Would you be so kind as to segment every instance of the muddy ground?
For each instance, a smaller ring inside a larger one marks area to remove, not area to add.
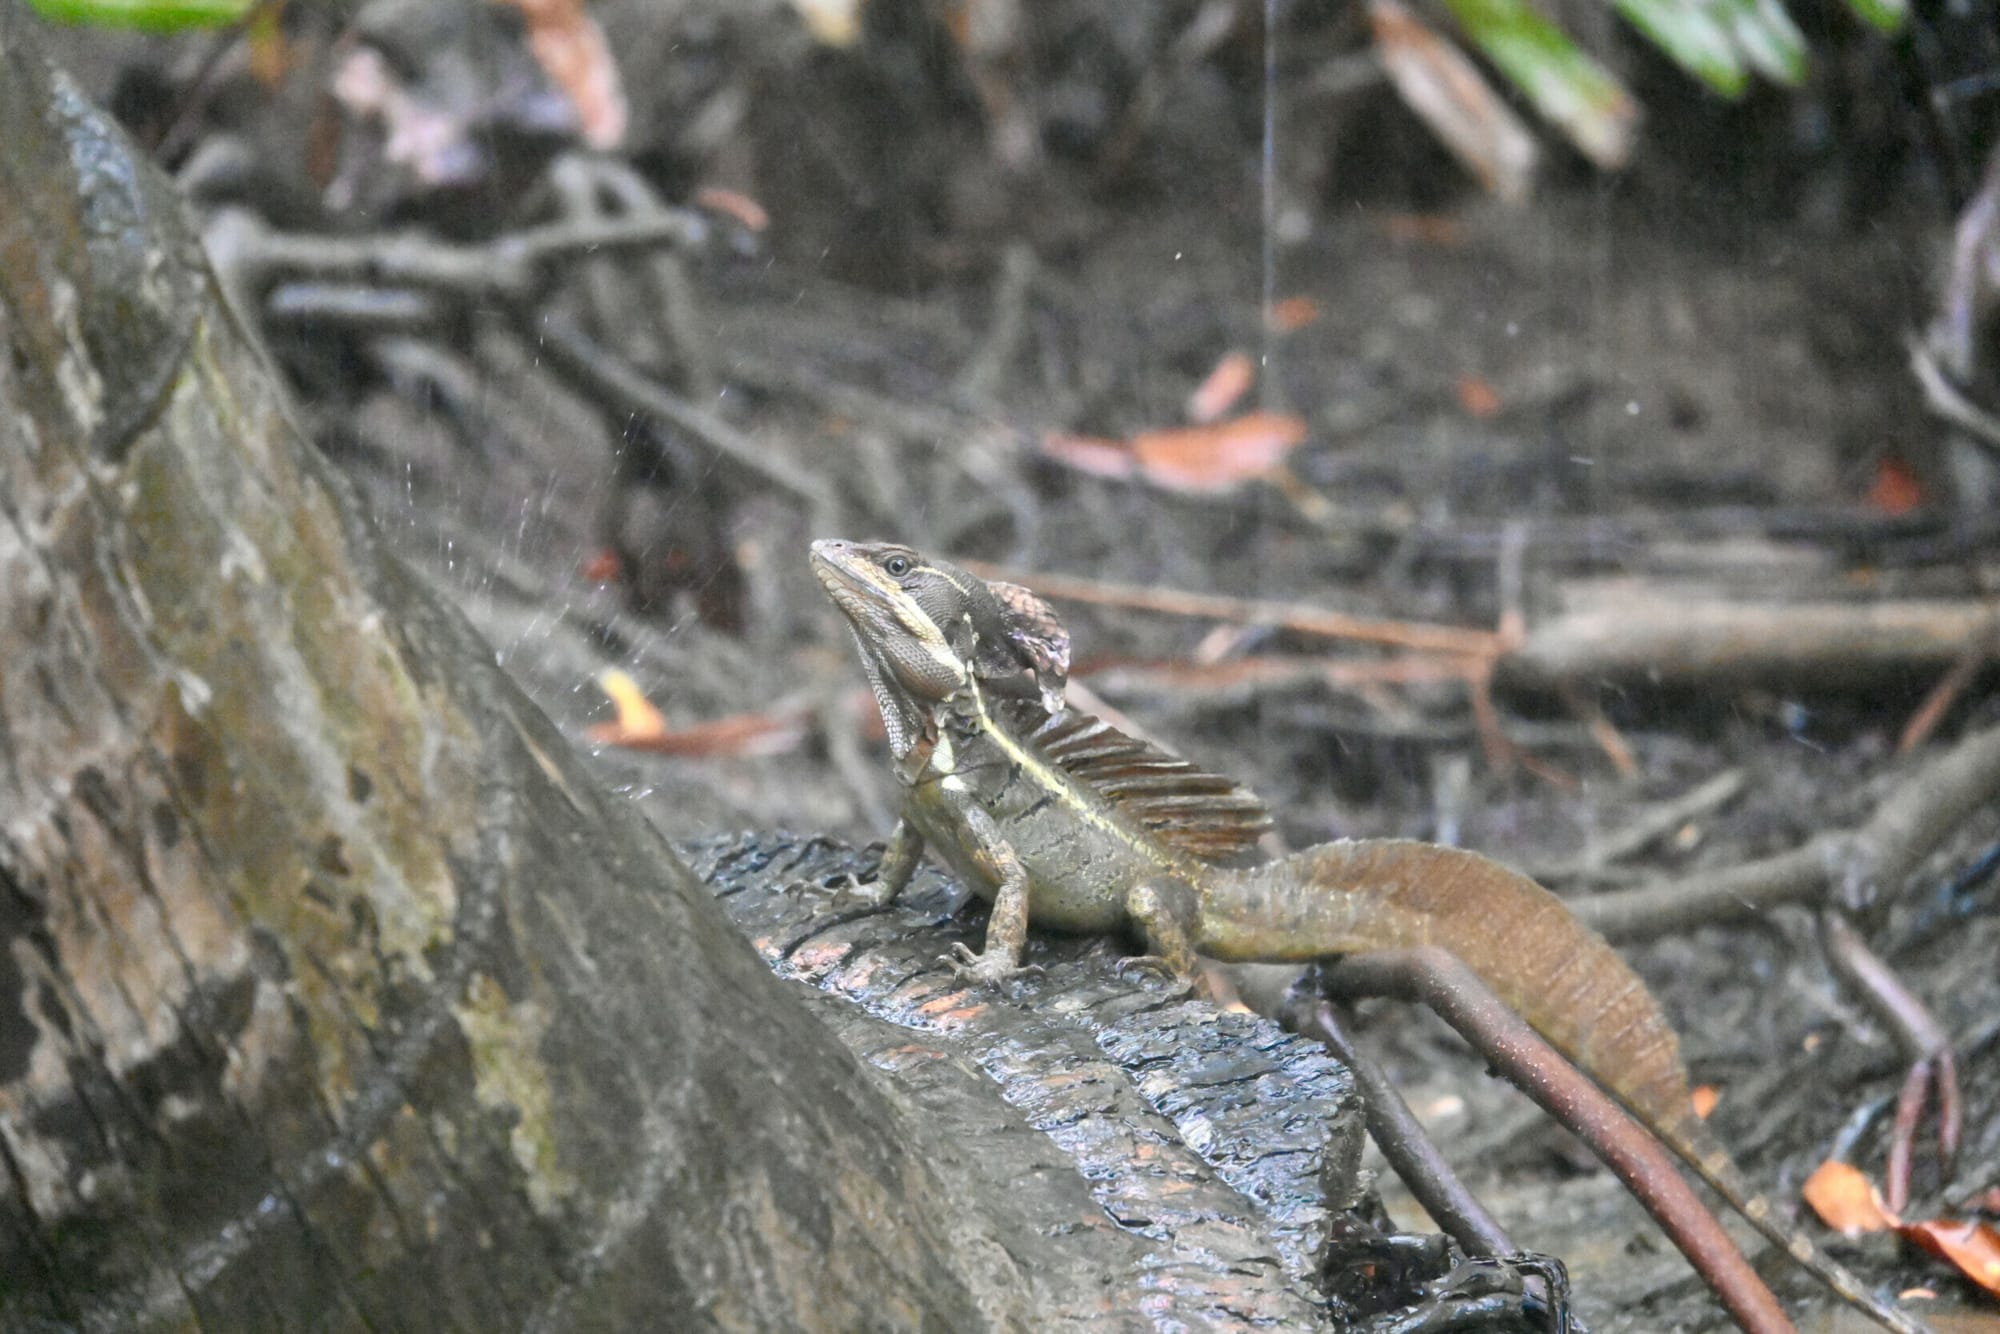
[[[1280,239],[1266,229],[1258,170],[1259,87],[1231,48],[1174,76],[1135,153],[1092,152],[1002,171],[973,110],[895,64],[905,32],[874,33],[873,55],[833,55],[787,29],[789,9],[616,43],[637,112],[629,153],[670,203],[710,180],[757,196],[770,228],[688,254],[678,315],[700,355],[658,330],[605,329],[613,347],[653,340],[659,376],[799,479],[792,494],[672,430],[662,464],[609,405],[544,385],[546,347],[476,305],[429,338],[471,375],[395,374],[354,335],[273,317],[271,335],[316,434],[347,469],[387,535],[465,607],[524,686],[673,837],[783,827],[867,840],[887,832],[895,795],[846,635],[804,569],[813,536],[889,537],[1005,569],[1333,608],[1368,616],[1491,630],[1510,608],[1545,623],[1584,580],[1623,576],[1716,598],[1990,597],[1991,542],[1917,568],[1900,555],[1962,523],[1904,345],[1931,317],[1952,207],[1913,149],[1865,180],[1837,154],[1792,162],[1781,128],[1814,108],[1770,95],[1728,114],[1631,56],[1658,109],[1637,165],[1614,181],[1560,157],[1525,206],[1481,198],[1379,86],[1362,104],[1281,100]],[[1282,629],[1056,598],[1074,638],[1080,682],[1147,734],[1246,781],[1268,799],[1291,848],[1342,835],[1442,837],[1530,869],[1561,868],[1594,841],[1725,772],[1741,786],[1571,893],[1743,862],[1863,819],[1908,771],[1894,747],[1943,667],[1580,680],[1568,694],[1501,684],[1486,728],[1463,681],[1336,684],[1298,664],[1397,656]],[[1902,1065],[1884,1029],[1834,982],[1805,913],[1783,909],[1759,926],[1705,929],[1632,948],[1681,1030],[1695,1079],[1722,1091],[1714,1127],[1781,1201],[1838,1145],[1875,1172]],[[1568,1261],[1583,1314],[1595,1329],[1715,1328],[1718,1319],[1685,1267],[1616,1184],[1428,1017],[1377,1005],[1363,1034],[1517,1241]],[[2000,1175],[2000,885],[1990,878],[1949,904],[1938,889],[2000,835],[2000,801],[1953,833],[1870,926],[1872,940],[1957,1039],[1966,1086],[1967,1144],[1948,1179],[1920,1139],[1918,1203],[1973,1198]],[[1285,472],[1199,495],[1075,470],[1042,451],[1049,432],[1117,439],[1183,422],[1188,394],[1232,350],[1263,363],[1247,402],[1299,416],[1307,429]],[[666,756],[596,743],[606,669],[628,671],[677,730],[737,719],[738,733]],[[1950,1273],[1875,1239],[1847,1253],[1870,1277],[1937,1289],[1939,1311],[1995,1311]],[[748,111],[700,155],[680,145],[671,113],[743,71]],[[1957,696],[1923,755],[2000,718],[1990,669]],[[1263,659],[1290,664],[1286,679],[1163,669]],[[1300,327],[1266,331],[1266,255],[1272,287]],[[1913,479],[1917,508],[1883,504],[1883,476]],[[1598,709],[1634,762],[1622,775],[1592,718]],[[1789,1305],[1811,1286],[1776,1263],[1766,1266]],[[167,132],[182,167],[205,130]],[[126,57],[90,52],[101,85]],[[1280,77],[1311,74],[1307,47]]]

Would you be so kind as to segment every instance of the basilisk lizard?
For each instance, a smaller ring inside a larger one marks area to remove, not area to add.
[[[1244,788],[1062,704],[1070,647],[1057,616],[1028,589],[984,580],[902,545],[825,540],[811,544],[811,565],[826,593],[848,622],[885,725],[904,801],[873,886],[858,890],[864,902],[883,905],[902,892],[927,847],[993,906],[982,953],[956,946],[960,977],[993,984],[1019,971],[1029,923],[1082,933],[1135,929],[1154,963],[1191,978],[1199,955],[1226,962],[1299,962],[1373,950],[1437,945],[1454,955],[1568,1058],[1616,1098],[1751,1223],[1844,1298],[1890,1329],[1914,1334],[1924,1326],[1873,1298],[1862,1284],[1780,1220],[1695,1113],[1676,1034],[1647,988],[1620,955],[1537,882],[1476,853],[1409,840],[1339,840],[1256,866],[1258,838],[1271,826],[1266,807]]]

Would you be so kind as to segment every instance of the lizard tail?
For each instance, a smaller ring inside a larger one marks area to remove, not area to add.
[[[1755,1191],[1696,1113],[1676,1034],[1645,984],[1609,942],[1574,917],[1560,899],[1526,876],[1476,853],[1410,840],[1344,840],[1312,848],[1252,870],[1220,873],[1203,909],[1195,948],[1221,961],[1298,961],[1369,950],[1437,946],[1455,956],[1560,1051],[1618,1100],[1761,1233],[1845,1300],[1899,1334],[1921,1334],[1924,1326],[1874,1298],[1859,1280],[1777,1216],[1769,1200]]]

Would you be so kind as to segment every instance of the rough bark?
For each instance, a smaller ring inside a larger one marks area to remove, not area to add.
[[[0,1326],[449,1329],[978,1327],[1032,1323],[1032,1293],[992,1263],[1009,1238],[942,1190],[930,1168],[940,1144],[771,974],[636,814],[602,794],[462,622],[381,551],[332,471],[301,439],[263,362],[219,299],[165,183],[30,46],[21,10],[0,7]]]
[[[892,907],[830,914],[804,886],[843,884],[877,860],[827,840],[758,832],[683,847],[688,862],[772,967],[840,998],[833,1027],[866,1060],[940,1086],[951,1067],[982,1072],[1002,1089],[1005,1108],[965,1106],[939,1113],[955,1127],[959,1153],[938,1169],[955,1191],[1027,1223],[1011,1256],[1025,1280],[1046,1288],[1045,1328],[1092,1318],[1093,1308],[1146,1314],[1155,1329],[1337,1329],[1359,1312],[1327,1305],[1325,1271],[1351,1263],[1348,1210],[1359,1202],[1363,1119],[1351,1074],[1318,1044],[1243,1011],[1224,1013],[1165,978],[1143,986],[1122,972],[1118,953],[1089,938],[1038,935],[1031,943],[1031,968],[1002,990],[966,986],[952,968],[953,948],[981,943],[985,914],[958,914],[969,892],[926,865]],[[1374,1273],[1348,1294],[1388,1309],[1421,1297]]]

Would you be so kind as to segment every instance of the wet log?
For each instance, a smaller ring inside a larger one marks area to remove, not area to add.
[[[758,957],[629,805],[607,798],[462,621],[381,550],[339,478],[301,438],[263,359],[221,302],[165,181],[32,47],[32,22],[0,2],[0,1328],[982,1328],[1038,1325],[1042,1291],[1006,1272],[1018,1225],[948,1191],[929,1164],[950,1156],[949,1136],[894,1080],[862,1067]]]
[[[1054,1328],[1327,1321],[1316,1283],[1353,1185],[1359,1125],[1343,1070],[1262,1022],[1132,986],[1095,956],[1055,968],[1032,1001],[977,998],[947,987],[934,931],[862,951],[809,926],[822,993],[776,978],[713,897],[754,930],[811,905],[783,892],[748,893],[745,845],[716,844],[701,884],[628,803],[607,797],[461,618],[383,550],[337,474],[302,440],[264,361],[218,294],[166,184],[68,83],[36,57],[19,7],[0,6],[0,1328]],[[830,876],[844,849],[780,844],[797,874]]]
[[[1172,980],[1139,981],[1121,970],[1120,948],[1098,939],[1035,935],[1024,972],[1002,989],[968,988],[951,967],[952,948],[982,941],[985,912],[964,913],[968,891],[927,865],[886,910],[829,911],[828,892],[871,870],[880,857],[824,839],[755,832],[681,846],[686,861],[774,969],[838,999],[828,1020],[864,1061],[939,1080],[948,1069],[980,1073],[999,1085],[1005,1109],[978,1107],[941,1118],[959,1127],[959,1157],[977,1161],[988,1189],[1010,1196],[1021,1181],[1063,1180],[1063,1203],[1041,1204],[1030,1230],[1053,1243],[1018,1257],[1022,1271],[1052,1283],[1051,1299],[1097,1287],[1115,1310],[1145,1311],[1158,1328],[1322,1328],[1329,1320],[1321,1285],[1350,1228],[1342,1213],[1360,1202],[1361,1109],[1351,1074],[1322,1047],[1247,1012],[1223,1012]],[[1142,1245],[1114,1267],[1079,1270],[1071,1233],[1101,1231],[1113,1221]],[[1399,1298],[1386,1280],[1369,1297],[1391,1305]]]

